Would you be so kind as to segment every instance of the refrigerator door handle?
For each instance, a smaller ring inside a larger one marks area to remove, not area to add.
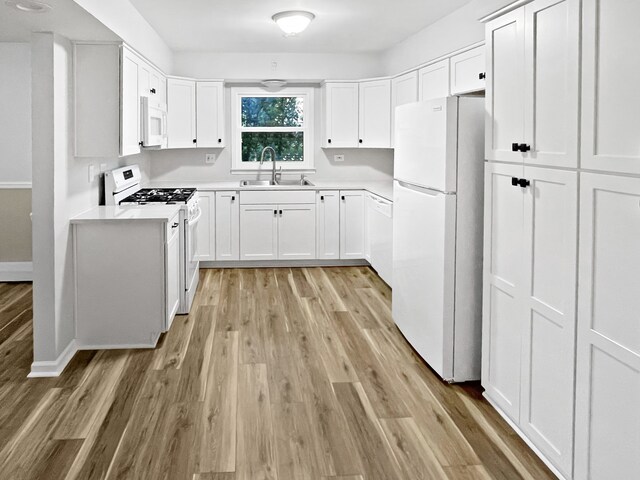
[[[426,188],[401,181],[397,180],[399,185],[404,188],[408,189],[422,193],[432,196],[445,195],[452,195],[456,193],[452,192],[447,192],[435,189]]]

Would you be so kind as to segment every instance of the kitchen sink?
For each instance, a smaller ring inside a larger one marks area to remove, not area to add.
[[[273,186],[275,187],[280,186],[313,186],[315,185],[306,179],[301,179],[297,180],[280,180],[275,183],[270,180],[243,180],[239,183],[241,187],[247,187],[258,186],[262,187]]]

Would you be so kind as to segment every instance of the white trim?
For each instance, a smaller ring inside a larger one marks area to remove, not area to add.
[[[29,282],[33,280],[33,266],[32,262],[0,262],[0,282],[16,282],[25,281]]]
[[[29,378],[56,377],[60,375],[71,360],[77,351],[77,346],[75,338],[67,346],[64,351],[60,354],[56,360],[50,361],[34,361],[31,366],[31,371],[27,377]]]
[[[304,125],[300,128],[279,127],[275,128],[260,128],[260,131],[272,131],[281,132],[302,131],[304,136],[304,162],[277,162],[276,166],[286,172],[297,171],[311,171],[315,169],[314,160],[314,149],[315,145],[314,134],[314,111],[315,103],[313,87],[303,86],[288,86],[274,92],[262,87],[249,86],[245,87],[231,87],[231,141],[232,171],[259,172],[271,173],[272,165],[270,161],[265,163],[261,169],[259,162],[242,162],[241,157],[241,132],[254,130],[240,127],[240,119],[241,97],[245,96],[266,97],[285,97],[294,96],[303,97],[305,102],[304,109]]]
[[[246,261],[242,260],[230,261],[200,261],[200,269],[217,268],[271,268],[286,267],[291,268],[300,267],[321,267],[344,266],[370,266],[370,264],[366,259],[346,260],[330,260],[311,259],[307,260],[282,260]]]
[[[32,182],[0,182],[0,189],[32,189]]]
[[[534,0],[518,0],[506,6],[483,17],[478,20],[481,23],[485,23],[490,21],[512,11],[522,6],[532,2]]]

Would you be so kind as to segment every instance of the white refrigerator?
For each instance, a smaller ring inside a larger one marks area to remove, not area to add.
[[[398,106],[395,121],[393,251],[393,319],[407,340],[424,360],[446,381],[459,382],[480,379],[481,342],[484,137],[484,97],[449,97],[441,99]]]

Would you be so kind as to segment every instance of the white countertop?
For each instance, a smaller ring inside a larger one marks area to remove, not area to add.
[[[95,207],[75,217],[70,220],[72,224],[100,221],[144,221],[165,222],[170,220],[181,210],[179,205],[173,205],[155,205],[133,206],[101,206]]]
[[[236,181],[225,181],[215,182],[195,181],[191,182],[179,181],[175,182],[169,181],[153,181],[148,183],[145,187],[152,188],[185,188],[192,187],[202,191],[214,191],[275,190],[365,190],[393,202],[393,181],[333,181],[308,179],[315,185],[311,186],[288,185],[284,186],[251,186],[241,187],[240,183],[242,179],[240,178]]]

